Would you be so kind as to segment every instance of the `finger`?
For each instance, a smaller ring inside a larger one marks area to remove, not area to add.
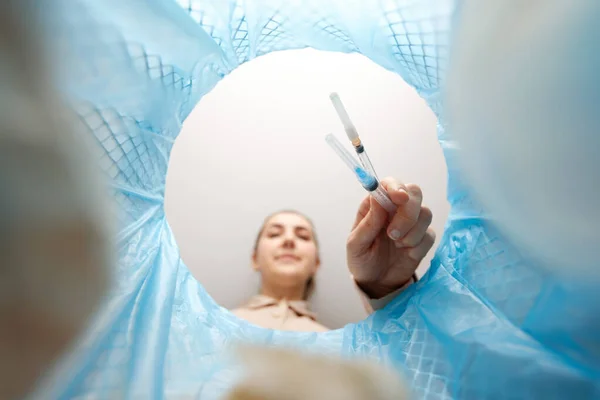
[[[380,181],[381,186],[385,189],[393,203],[399,206],[406,204],[410,197],[405,185],[395,179],[390,177],[387,177]]]
[[[395,241],[398,239],[402,238],[416,225],[421,209],[422,198],[423,196],[419,185],[409,184],[405,186],[409,196],[409,200],[403,205],[399,206],[397,211],[389,225],[387,231],[390,238]]]
[[[413,227],[406,235],[395,242],[396,247],[400,248],[405,247],[414,247],[418,245],[423,239],[432,221],[433,216],[431,210],[426,207],[422,207],[418,217],[417,222]]]
[[[367,199],[369,206],[369,210],[366,214],[353,230],[348,239],[347,246],[349,251],[354,254],[358,254],[365,251],[371,247],[377,237],[384,229],[387,222],[388,214],[370,195]]]
[[[430,227],[427,231],[421,242],[416,246],[409,250],[407,254],[409,258],[419,262],[426,256],[429,251],[433,246],[435,242],[436,235],[434,231]]]
[[[357,214],[354,222],[352,228],[353,231],[363,219],[364,219],[368,212],[370,208],[370,201],[369,197],[371,196],[366,196],[362,201],[357,212]]]

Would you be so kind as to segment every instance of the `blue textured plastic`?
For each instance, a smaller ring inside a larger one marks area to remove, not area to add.
[[[63,65],[56,71],[61,87],[101,148],[97,160],[111,181],[119,211],[117,286],[93,328],[47,398],[106,399],[217,399],[234,382],[238,371],[226,353],[237,340],[298,346],[313,351],[350,356],[372,355],[405,371],[418,399],[579,399],[600,397],[600,313],[594,289],[583,284],[560,281],[523,259],[486,220],[482,208],[475,202],[457,172],[456,161],[461,154],[441,120],[438,135],[449,169],[448,194],[452,209],[439,249],[426,276],[387,307],[360,323],[327,333],[285,333],[259,329],[239,320],[217,305],[183,264],[163,207],[165,181],[170,151],[185,118],[199,101],[218,81],[242,63],[275,50],[309,47],[340,52],[359,52],[385,68],[395,72],[416,89],[438,116],[443,115],[439,89],[445,71],[452,20],[453,0],[391,1],[348,1],[152,0],[56,0],[39,3],[51,34],[47,36]]]

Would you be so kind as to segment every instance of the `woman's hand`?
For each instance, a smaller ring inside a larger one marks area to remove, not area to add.
[[[360,205],[354,225],[347,241],[347,258],[348,266],[357,284],[369,297],[376,299],[386,296],[409,282],[419,264],[435,243],[435,232],[429,228],[432,220],[432,213],[430,209],[422,206],[422,192],[419,186],[413,184],[401,185],[393,178],[386,178],[380,182],[391,199],[398,207],[397,213],[391,217],[369,194]]]

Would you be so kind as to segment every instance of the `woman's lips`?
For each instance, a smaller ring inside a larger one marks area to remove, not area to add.
[[[286,254],[275,257],[277,258],[275,259],[279,261],[292,262],[292,261],[295,262],[300,260],[300,258],[299,257],[291,254]]]

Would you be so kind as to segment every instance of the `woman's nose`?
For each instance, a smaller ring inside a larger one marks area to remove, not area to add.
[[[295,246],[295,241],[292,235],[287,235],[285,237],[284,235],[283,247],[286,248],[294,248]]]

